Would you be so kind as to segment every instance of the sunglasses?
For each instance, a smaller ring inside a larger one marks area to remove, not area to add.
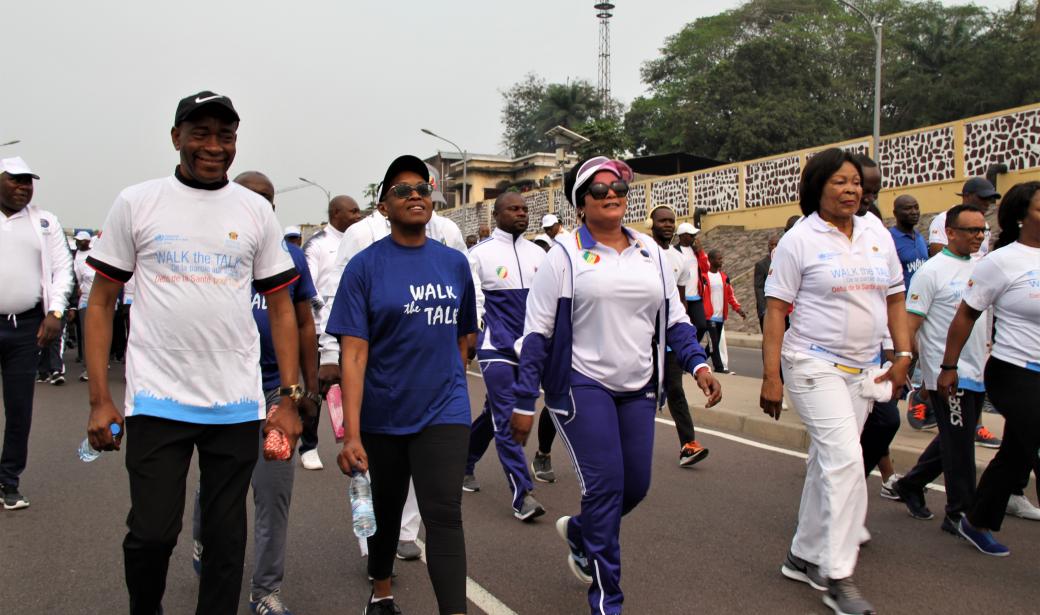
[[[399,198],[403,199],[408,198],[414,190],[422,198],[428,197],[432,194],[433,188],[430,183],[424,182],[413,185],[403,183],[392,186],[388,192]]]
[[[598,200],[605,199],[611,189],[617,197],[625,197],[629,190],[628,183],[622,180],[618,180],[608,184],[597,182],[590,185],[587,192],[594,198]]]
[[[967,233],[971,235],[984,235],[988,229],[984,227],[951,227],[955,230]]]

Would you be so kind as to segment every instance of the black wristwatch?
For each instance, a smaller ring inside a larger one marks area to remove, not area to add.
[[[939,368],[943,371],[957,371],[958,368],[957,365],[949,365],[941,364]]]
[[[308,391],[305,395],[307,399],[313,402],[315,405],[320,406],[322,399],[321,395],[316,391]]]
[[[285,386],[279,388],[278,392],[280,396],[289,397],[294,403],[298,404],[301,399],[303,398],[304,394],[303,388],[298,383],[287,387]]]

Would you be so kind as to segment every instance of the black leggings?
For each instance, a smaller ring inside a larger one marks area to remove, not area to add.
[[[975,502],[967,514],[969,522],[974,526],[995,531],[1000,530],[1010,495],[1020,487],[1022,478],[1035,465],[1040,445],[1040,414],[1036,408],[1036,401],[1040,396],[1040,374],[992,357],[986,363],[985,374],[986,390],[994,405],[1006,419],[1002,442],[998,451],[983,473],[977,486]]]
[[[470,426],[450,424],[430,426],[415,434],[397,435],[362,433],[362,441],[368,457],[377,530],[368,540],[369,555],[368,572],[372,578],[381,580],[391,578],[399,536],[402,512],[411,479],[414,484],[419,510],[426,528],[426,553],[429,576],[442,614],[466,613],[466,557],[461,508],[462,483],[466,463]]]
[[[547,408],[543,408],[540,414],[537,427],[538,445],[538,452],[547,455],[551,453],[551,449],[557,433],[555,426],[551,418],[551,413]]]

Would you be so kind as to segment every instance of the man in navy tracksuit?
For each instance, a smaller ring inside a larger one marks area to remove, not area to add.
[[[544,514],[545,510],[531,494],[533,487],[522,445],[513,440],[509,425],[515,402],[513,388],[516,378],[518,360],[514,346],[523,332],[526,297],[535,272],[545,259],[544,250],[522,236],[528,225],[528,206],[519,193],[505,193],[496,199],[493,211],[496,227],[490,237],[470,249],[469,256],[475,286],[483,290],[483,301],[478,298],[477,307],[478,321],[483,323],[478,339],[477,355],[487,390],[487,401],[482,414],[472,423],[465,484],[472,484],[474,468],[493,438],[511,492],[514,515],[522,521],[529,521]],[[470,486],[467,491],[477,491]]]

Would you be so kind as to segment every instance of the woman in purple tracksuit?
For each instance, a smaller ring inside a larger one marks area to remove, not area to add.
[[[632,171],[623,161],[597,157],[576,164],[565,177],[565,195],[576,208],[582,224],[574,233],[558,238],[534,278],[527,300],[524,335],[517,343],[520,361],[512,426],[517,441],[524,442],[531,429],[540,385],[544,390],[546,404],[573,461],[582,494],[580,515],[558,519],[557,530],[571,548],[567,563],[577,577],[590,584],[589,601],[593,614],[610,615],[621,613],[619,530],[621,518],[641,501],[649,489],[655,411],[662,394],[664,352],[667,345],[705,393],[710,407],[721,399],[721,387],[704,361],[706,357],[679,299],[670,268],[662,266],[662,252],[651,237],[622,226]]]

